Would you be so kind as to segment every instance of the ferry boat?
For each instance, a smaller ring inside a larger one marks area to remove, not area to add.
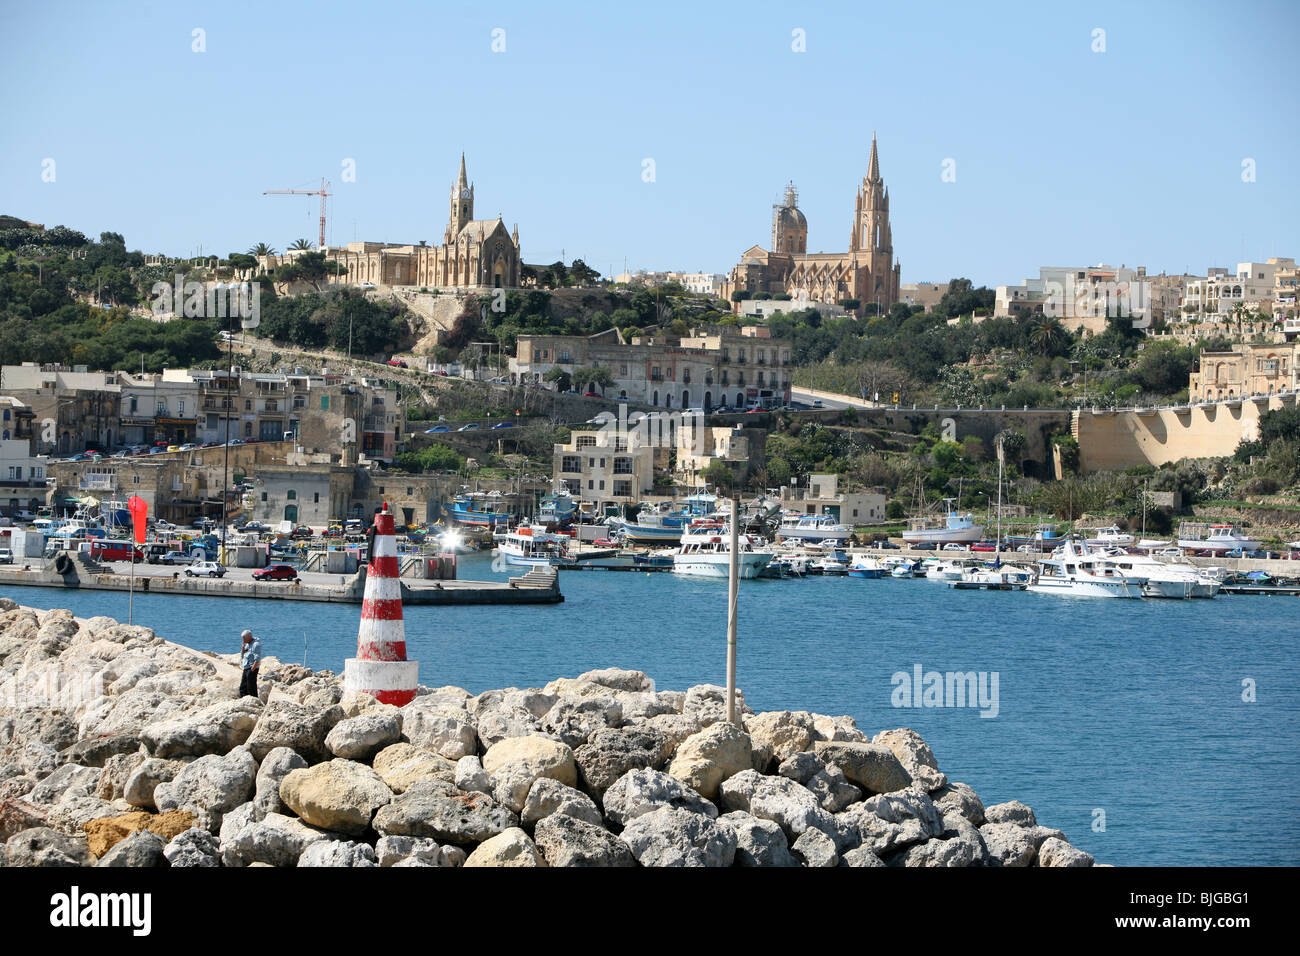
[[[535,529],[528,525],[523,525],[503,536],[499,536],[496,553],[511,565],[528,567],[549,566],[575,563],[569,555],[568,550],[571,539],[566,535],[553,534]]]
[[[937,527],[926,527],[921,523],[910,530],[903,532],[901,536],[908,545],[927,543],[942,544],[951,542],[958,543],[974,543],[983,539],[985,527],[981,524],[975,524],[973,514],[959,515],[952,510],[952,503],[957,499],[947,498],[944,501],[946,508],[943,526]]]
[[[1185,538],[1180,535],[1178,542],[1179,547],[1186,550],[1205,551],[1220,553],[1240,549],[1244,551],[1258,550],[1262,545],[1262,541],[1250,538],[1241,533],[1234,524],[1215,524],[1210,526],[1208,534],[1203,538]]]
[[[444,509],[449,517],[461,524],[478,527],[487,527],[508,526],[510,515],[505,512],[493,511],[487,500],[488,496],[481,494],[465,494],[457,496],[451,504],[444,505]]]
[[[679,551],[674,555],[672,571],[679,574],[728,579],[731,556],[728,537],[724,536],[710,536],[709,540],[682,545]],[[761,574],[773,558],[772,554],[754,550],[754,540],[746,534],[738,538],[739,550],[737,556],[739,577],[743,579],[754,579]]]
[[[1038,571],[1026,588],[1032,592],[1084,597],[1141,599],[1148,579],[1142,576],[1130,575],[1118,568],[1107,566],[1098,566],[1086,550],[1071,539],[1055,551],[1052,557],[1038,561]]]
[[[805,543],[820,543],[829,541],[838,546],[844,545],[852,535],[852,528],[839,523],[833,517],[824,515],[811,515],[787,514],[782,520],[777,532],[778,539],[784,541],[795,541]]]

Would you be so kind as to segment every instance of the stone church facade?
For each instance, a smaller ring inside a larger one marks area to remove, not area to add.
[[[771,250],[755,245],[743,253],[740,262],[733,268],[723,292],[729,298],[735,292],[789,293],[797,300],[832,303],[855,298],[864,306],[876,302],[882,312],[900,299],[900,268],[893,255],[888,192],[880,175],[876,140],[873,134],[868,171],[857,192],[853,224],[847,253],[807,253],[807,220],[797,206],[797,193],[792,183],[787,187],[784,202],[774,207]]]
[[[345,273],[330,279],[331,284],[353,285],[369,282],[379,286],[408,286],[444,290],[520,287],[522,266],[517,225],[508,232],[500,216],[495,220],[474,220],[474,186],[467,178],[465,159],[462,155],[457,181],[451,186],[448,221],[441,246],[368,242],[353,242],[341,247],[327,247],[326,258],[343,264]],[[264,257],[263,268],[272,269],[301,253],[289,252],[283,255]]]

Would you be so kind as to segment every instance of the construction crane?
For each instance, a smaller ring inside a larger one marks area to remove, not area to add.
[[[322,178],[320,190],[285,189],[264,191],[263,195],[278,195],[282,194],[303,195],[320,195],[320,220],[319,225],[320,229],[318,250],[323,251],[325,247],[326,235],[326,204],[327,198],[334,194],[328,193],[331,183]]]

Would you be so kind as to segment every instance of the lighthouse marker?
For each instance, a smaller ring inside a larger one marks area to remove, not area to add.
[[[414,699],[418,685],[418,661],[407,661],[402,606],[399,560],[395,536],[394,518],[386,501],[381,512],[375,515],[358,636],[357,656],[345,661],[344,693],[361,692],[370,694],[383,703],[401,706]]]

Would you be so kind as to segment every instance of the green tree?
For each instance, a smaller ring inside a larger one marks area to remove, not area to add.
[[[544,381],[554,383],[557,391],[565,392],[571,389],[573,384],[570,374],[563,369],[557,366],[547,371],[543,377]]]
[[[303,238],[297,239],[288,247],[290,251],[306,251],[314,249],[314,245],[310,240]]]

